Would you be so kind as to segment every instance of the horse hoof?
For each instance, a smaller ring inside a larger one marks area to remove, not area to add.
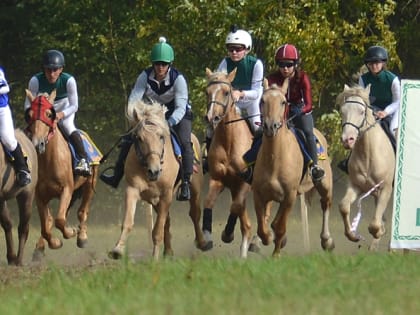
[[[203,230],[203,235],[204,243],[198,248],[201,249],[203,251],[207,251],[212,249],[213,247],[213,243],[211,234],[212,233],[207,230]]]
[[[109,258],[117,260],[122,258],[123,256],[123,250],[122,250],[119,248],[115,248],[107,254]]]
[[[63,245],[62,241],[60,239],[56,238],[52,238],[48,243],[50,249],[58,249],[62,247]]]
[[[335,246],[334,240],[331,237],[326,240],[322,240],[321,243],[321,247],[322,245],[323,250],[328,251],[330,252],[334,250]]]
[[[281,242],[281,243],[280,247],[283,248],[286,246],[287,242],[287,236],[284,236]]]
[[[258,244],[254,243],[250,243],[248,250],[249,251],[255,253],[259,253],[261,252],[261,248]]]
[[[87,245],[88,241],[87,237],[86,239],[77,238],[77,247],[80,248],[85,248]]]
[[[171,249],[164,249],[163,255],[165,256],[163,257],[169,258],[174,256],[174,251]]]
[[[222,234],[221,238],[224,243],[231,243],[234,239],[234,233],[232,233],[229,235],[228,236],[224,230],[222,233]]]
[[[40,249],[41,248],[36,248],[33,253],[32,257],[32,261],[35,262],[40,262],[45,256],[45,250],[44,248]]]

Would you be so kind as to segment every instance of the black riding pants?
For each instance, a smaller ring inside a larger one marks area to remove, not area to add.
[[[308,152],[312,159],[314,165],[318,165],[318,160],[316,143],[314,133],[313,134],[314,125],[312,113],[307,113],[309,114],[304,114],[294,118],[292,123],[296,126],[295,127],[300,129],[303,131],[306,138]]]
[[[182,147],[182,155],[183,177],[184,180],[189,180],[193,172],[193,151],[191,139],[192,125],[192,114],[190,110],[187,110],[187,112],[182,120],[178,124],[173,127],[174,131],[177,133],[180,143]]]

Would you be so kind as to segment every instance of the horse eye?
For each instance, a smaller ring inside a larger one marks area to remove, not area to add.
[[[47,117],[47,118],[51,119],[53,116],[53,115],[52,111],[49,110],[45,112],[45,113]]]
[[[228,91],[227,90],[224,94],[225,97],[229,96],[230,92]]]

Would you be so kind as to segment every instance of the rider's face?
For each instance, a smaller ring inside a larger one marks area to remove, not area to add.
[[[367,66],[370,72],[375,75],[382,71],[384,66],[384,62],[382,61],[375,61],[367,63]]]
[[[63,70],[62,66],[61,68],[44,68],[44,72],[49,83],[51,84],[55,83],[58,79]]]

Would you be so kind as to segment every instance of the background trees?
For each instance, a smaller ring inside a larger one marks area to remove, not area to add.
[[[336,135],[340,130],[334,102],[336,94],[342,89],[344,83],[351,83],[353,74],[363,65],[363,54],[368,45],[381,44],[389,49],[390,57],[389,67],[403,78],[419,77],[420,44],[418,26],[419,0],[394,1],[358,0],[341,1],[335,0],[276,1],[272,0],[215,0],[107,1],[5,0],[0,5],[0,62],[5,67],[8,79],[12,86],[11,100],[18,125],[23,127],[23,105],[24,90],[31,75],[40,70],[40,57],[45,49],[54,48],[62,50],[66,58],[66,70],[74,75],[78,81],[80,98],[80,112],[78,116],[78,125],[89,132],[101,144],[106,141],[113,142],[117,135],[125,131],[124,111],[128,95],[140,71],[149,65],[149,55],[152,45],[157,42],[159,36],[165,36],[175,50],[175,66],[185,73],[190,85],[190,94],[196,118],[194,124],[195,131],[200,137],[203,131],[202,117],[205,111],[205,67],[215,68],[225,53],[224,40],[231,24],[236,24],[251,32],[254,42],[253,53],[264,61],[267,73],[274,69],[273,55],[277,47],[286,42],[294,43],[301,51],[303,68],[311,75],[318,127],[327,134],[333,150],[340,148]]]

